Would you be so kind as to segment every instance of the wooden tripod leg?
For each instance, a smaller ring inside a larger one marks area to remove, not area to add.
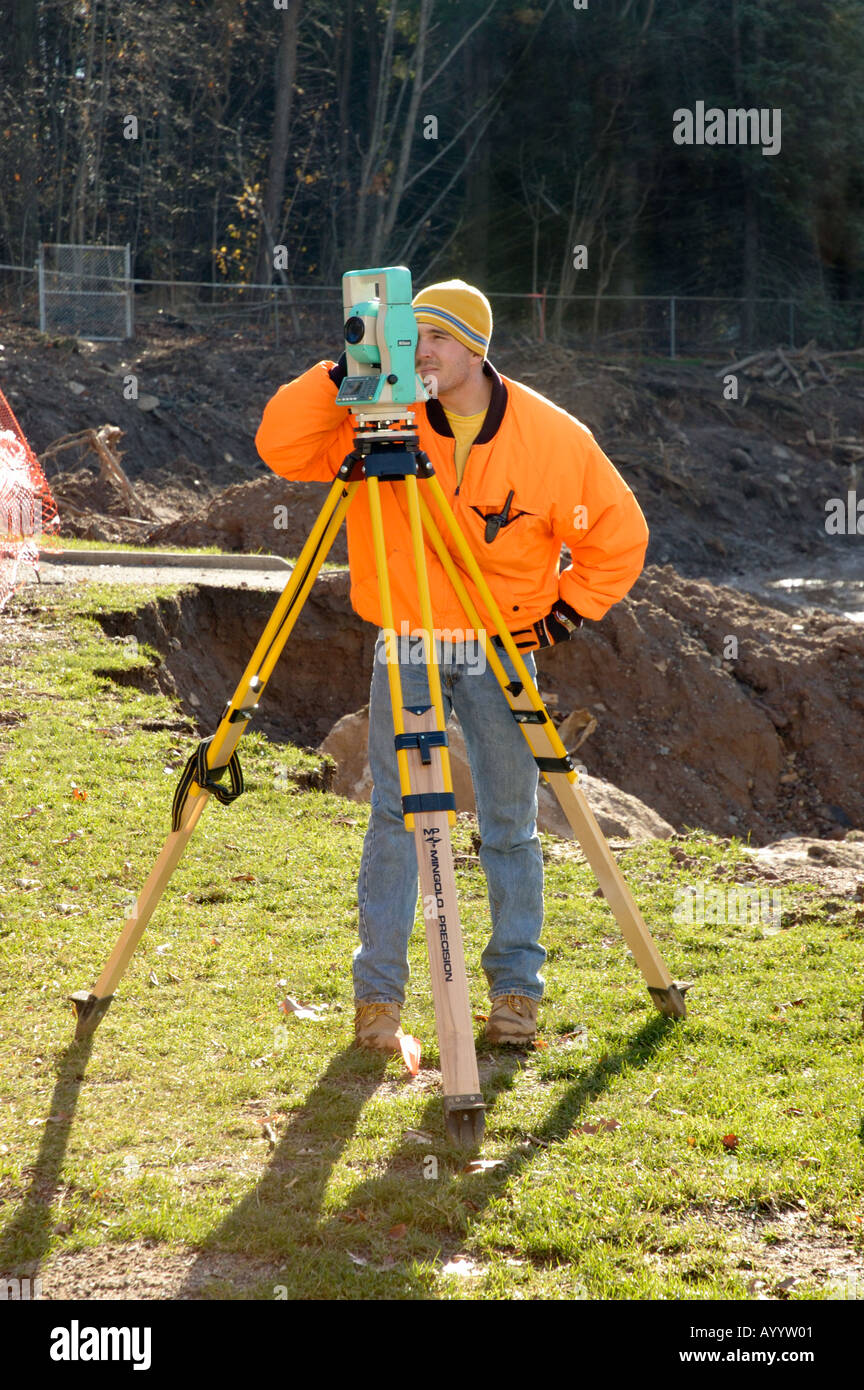
[[[591,866],[626,941],[642,973],[656,1008],[667,1017],[682,1018],[686,1016],[684,994],[689,985],[673,981],[579,785],[574,769],[543,770]],[[495,623],[498,634],[518,674],[518,682],[512,684],[489,637],[483,632],[484,651],[535,758],[550,764],[566,760],[566,751],[476,562],[435,477],[430,482],[434,496],[465,563],[467,569]],[[484,624],[441,538],[440,532],[426,503],[420,499],[423,524],[470,622],[481,632]]]
[[[668,1017],[685,1018],[686,1010],[683,996],[686,986],[674,982],[580,786],[574,772],[549,770],[545,775],[593,871],[658,1010]],[[566,757],[566,751],[544,707],[539,712],[524,686],[516,695],[504,684],[504,692],[536,759],[552,763]],[[535,686],[531,691],[539,701]],[[529,719],[519,719],[519,715],[528,715]]]
[[[94,1032],[112,1002],[115,991],[181,857],[210,795],[209,791],[199,791],[198,795],[187,803],[187,812],[180,830],[170,834],[140,893],[135,905],[112,952],[92,990],[77,992],[70,997],[77,1012],[76,1041]]]
[[[446,811],[416,811],[414,831],[441,1066],[446,1130],[452,1142],[468,1147],[479,1146],[484,1132],[484,1106],[479,1080],[453,866],[450,828]],[[420,795],[444,791],[440,746],[408,749],[411,790]],[[419,713],[417,709],[402,709],[406,734],[430,732],[436,728],[435,712],[431,708]]]

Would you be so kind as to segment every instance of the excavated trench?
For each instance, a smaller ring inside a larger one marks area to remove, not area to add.
[[[278,595],[272,592],[202,585],[182,589],[173,597],[150,601],[134,612],[106,612],[98,620],[109,637],[133,636],[160,654],[162,660],[157,664],[142,663],[119,673],[106,670],[99,674],[147,690],[159,690],[175,698],[204,735],[213,731],[237,685],[274,610]],[[315,748],[341,716],[367,703],[376,631],[353,615],[348,601],[349,583],[347,573],[321,574],[291,633],[267,685],[254,726],[273,740]]]
[[[539,654],[540,689],[554,717],[565,717],[575,709],[589,709],[598,726],[577,754],[588,770],[638,797],[679,829],[696,827],[765,844],[789,834],[841,839],[852,829],[864,829],[864,783],[860,755],[864,742],[864,627],[818,609],[787,612],[732,589],[682,578],[670,567],[652,567],[599,624],[587,624],[572,643]],[[110,637],[133,635],[161,655],[161,661],[103,675],[172,695],[205,735],[213,731],[276,604],[273,593],[201,586],[143,604],[136,612],[103,613],[98,621]],[[338,719],[367,703],[376,631],[351,611],[347,573],[320,575],[268,684],[254,725],[272,739],[316,747]]]

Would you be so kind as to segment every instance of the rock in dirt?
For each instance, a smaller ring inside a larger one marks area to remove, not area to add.
[[[673,827],[635,798],[599,778],[584,775],[580,776],[580,784],[605,836],[639,841],[654,838],[666,838],[673,834]],[[320,746],[320,750],[334,758],[338,768],[332,789],[335,793],[367,803],[371,796],[372,780],[367,757],[369,714],[367,707],[341,718]],[[457,811],[476,812],[473,786],[464,738],[458,719],[453,716],[448,725],[449,750]],[[573,834],[556,798],[547,785],[541,784],[538,794],[538,828],[572,840]]]

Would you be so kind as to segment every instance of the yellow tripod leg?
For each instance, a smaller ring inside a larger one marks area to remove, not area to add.
[[[430,692],[439,730],[445,731],[446,724],[435,645],[432,611],[425,552],[417,477],[409,474],[405,479],[406,492],[423,629],[423,637]],[[452,794],[453,788],[448,746],[445,738],[440,750],[444,792]],[[448,825],[455,825],[455,806],[448,814]]]
[[[674,982],[578,782],[578,773],[564,765],[568,755],[496,604],[478,564],[461,531],[436,477],[429,479],[432,493],[468,571],[496,625],[497,633],[519,677],[521,689],[514,691],[508,676],[486,632],[425,500],[420,499],[424,526],[470,622],[478,629],[487,657],[517,722],[570,824],[640,970],[657,1009],[667,1017],[686,1017],[684,994],[688,985]]]
[[[197,771],[199,777],[231,766],[237,745],[256,707],[254,701],[262,693],[312,585],[330,549],[359,483],[344,484],[339,478],[334,483],[281,596],[215,732],[206,745],[206,758],[200,759],[207,772]],[[191,758],[175,795],[174,826],[141,891],[110,956],[92,990],[75,992],[71,997],[77,1013],[76,1040],[93,1033],[111,1003],[115,991],[213,791],[199,785]],[[242,777],[236,764],[236,775],[242,790]]]

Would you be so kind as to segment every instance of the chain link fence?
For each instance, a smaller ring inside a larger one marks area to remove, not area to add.
[[[717,358],[779,346],[795,349],[813,341],[826,348],[848,350],[864,346],[864,300],[833,302],[820,297],[760,298],[681,296],[557,295],[490,292],[497,337],[508,336],[611,355]],[[124,268],[108,277],[103,264],[95,273],[68,269],[69,259],[53,268],[50,287],[45,262],[33,268],[0,265],[0,302],[27,318],[39,313],[43,332],[97,339],[131,336],[133,298],[136,320],[144,329],[161,324],[215,338],[241,335],[278,348],[284,343],[333,341],[334,352],[339,343],[342,314],[340,286],[242,284],[129,278]],[[66,249],[126,253],[126,248],[77,248]]]
[[[118,341],[132,337],[132,288],[129,246],[112,246],[42,243],[37,267],[39,294],[40,331],[96,341]]]
[[[611,355],[724,358],[733,353],[777,347],[799,348],[812,340],[827,348],[851,349],[864,345],[864,301],[849,301],[842,304],[796,299],[678,296],[511,295],[489,294],[496,322],[537,341]]]

